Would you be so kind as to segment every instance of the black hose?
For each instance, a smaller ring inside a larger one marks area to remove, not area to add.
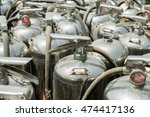
[[[135,3],[141,7],[143,6],[136,0],[133,0]]]
[[[85,36],[89,35],[89,31],[87,26],[83,21],[81,17],[78,13],[75,13],[75,16],[79,21],[81,25],[84,32],[84,35],[87,35]]]
[[[11,14],[9,17],[9,18],[14,17],[18,12],[19,14],[19,9],[16,10],[12,13]]]
[[[8,11],[6,13],[6,18],[9,19],[9,17],[12,11],[14,11],[18,5],[22,3],[22,1],[18,0],[16,0],[12,5],[10,9],[8,9]]]
[[[33,2],[41,2],[52,3],[56,3],[58,1],[54,0],[30,0]]]
[[[9,15],[12,9],[10,7],[7,11],[5,17],[6,15],[6,19],[10,18],[9,17]]]
[[[119,74],[124,74],[122,73],[129,71],[125,68],[127,67],[116,67],[118,68],[113,68],[109,70],[108,70],[105,72],[104,72],[95,79],[89,87],[84,94],[82,98],[82,100],[86,100],[92,92],[94,88],[98,85],[99,82],[105,79],[110,78],[110,76],[116,75]]]
[[[83,0],[74,0],[74,1],[77,5],[82,6],[84,5]]]
[[[19,20],[18,17],[11,17],[13,18],[9,18],[7,21],[7,24],[11,23],[13,21]],[[8,26],[9,26],[9,25],[8,24]]]
[[[96,6],[93,6],[89,8],[85,13],[83,17],[83,21],[86,25],[86,21],[89,14],[93,9],[96,9]]]
[[[16,0],[12,5],[11,7],[13,8],[17,7],[21,2],[22,4],[22,0]]]
[[[76,5],[75,7],[80,10],[87,11],[87,8],[81,7],[83,6]]]

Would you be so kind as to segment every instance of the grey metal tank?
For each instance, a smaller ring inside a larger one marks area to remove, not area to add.
[[[30,19],[31,26],[32,25],[34,25],[39,27],[43,27],[44,23],[45,23],[44,20],[43,16],[39,13],[42,12],[43,9],[41,8],[29,8],[31,7],[27,8],[29,7],[25,7],[20,9],[18,15],[17,13],[18,17],[23,17],[25,15],[29,17]],[[22,25],[22,20],[19,20],[17,23],[17,25]]]
[[[97,35],[96,33],[97,37],[97,38],[101,38],[106,35],[104,34],[106,33],[112,33],[116,36],[120,36],[121,35],[129,32],[129,29],[122,24],[118,24],[111,22],[105,22],[107,23],[103,23],[99,28],[98,30],[97,28]]]
[[[30,20],[28,16],[24,16],[23,18],[25,19],[22,21],[22,25],[18,25],[16,26],[12,29],[13,35],[16,39],[20,40],[27,44],[28,44],[28,39],[29,39],[36,36],[41,34],[42,32],[42,30],[40,29],[41,28],[35,25],[32,25]],[[29,24],[24,24],[27,23]]]
[[[127,46],[127,47],[129,51],[129,55],[140,55],[145,54],[150,52],[150,39],[145,35],[139,35],[132,32],[124,34],[122,36],[121,35],[119,40],[126,46]]]
[[[33,60],[33,74],[37,76],[39,79],[41,84],[39,84],[39,88],[37,88],[41,91],[39,95],[38,93],[38,96],[41,100],[41,92],[43,91],[44,87],[44,82],[43,82],[45,78],[45,60],[46,42],[46,38],[45,34],[42,33],[42,34],[36,37],[32,38],[29,43],[30,43],[30,49],[32,54]],[[47,12],[46,14],[46,18],[47,20],[51,20],[56,23],[52,30],[54,31],[53,33],[65,34],[74,35],[78,35],[83,34],[83,31],[81,25],[79,21],[71,18],[71,19],[67,16],[68,17],[61,16],[60,13],[51,12]],[[73,50],[69,51],[61,51],[54,53],[51,57],[51,64],[52,62],[51,73],[50,71],[51,75],[50,75],[52,78],[53,69],[56,62],[61,58],[72,53]],[[69,40],[64,40],[52,39],[51,48],[57,48],[57,47],[71,42],[67,41]],[[40,73],[39,71],[40,68]]]
[[[10,50],[9,48],[10,57],[24,57],[29,56],[29,50],[27,46],[21,41],[14,38],[12,38],[9,42],[9,46]],[[4,49],[3,36],[2,38],[0,34],[0,56],[3,57],[4,55]]]
[[[58,100],[79,100],[88,87],[96,77],[102,73],[106,70],[106,67],[103,61],[101,61],[90,55],[86,55],[83,48],[79,48],[75,51],[77,52],[73,55],[70,55],[65,57],[58,61],[59,62],[55,65],[53,77],[53,99]],[[99,99],[102,95],[103,91],[102,90],[103,84],[100,84],[98,88],[95,89],[93,95],[90,96],[89,99]],[[82,49],[82,53],[81,51]]]
[[[44,25],[44,19],[41,17],[36,16],[38,17],[35,16],[35,18],[33,15],[31,18],[30,16],[31,24],[36,26],[41,27]],[[17,25],[22,25],[22,21],[20,21],[22,20],[18,21]]]
[[[57,31],[56,32],[60,34],[77,35],[83,35],[84,33],[81,25],[79,21],[76,20],[74,21],[62,20],[64,21],[60,21],[57,25]]]
[[[42,33],[42,34],[35,37],[29,40],[29,44],[30,46],[29,48],[31,52],[31,55],[33,59],[33,63],[32,67],[33,71],[33,74],[38,77],[39,81],[39,84],[36,89],[37,89],[37,90],[36,94],[38,99],[43,99],[42,92],[44,91],[44,87],[45,71],[45,61],[46,45],[46,37],[44,33]],[[53,70],[53,67],[58,60],[63,57],[69,54],[69,51],[66,51],[62,52],[55,52],[54,55],[53,53],[51,57],[51,61],[52,65],[50,70],[52,74]],[[53,39],[51,43],[51,48],[57,48],[59,46],[69,43],[69,41],[65,40],[63,40]],[[51,73],[50,77],[52,75]]]
[[[28,73],[25,72],[20,70],[15,71],[13,70],[17,68],[15,68],[7,66],[6,67],[4,66],[5,67],[0,67],[0,100],[28,100],[35,99],[35,94],[34,89],[31,83],[34,83],[32,82],[31,82],[27,79],[33,78],[32,80],[36,80],[38,79],[34,79],[35,77],[33,76],[31,75],[27,76]],[[30,77],[28,76],[32,76],[32,77]],[[20,73],[17,73],[18,72]]]
[[[90,7],[92,8],[88,9],[84,16],[83,21],[88,25],[90,32],[90,36],[91,36],[93,40],[95,40],[99,38],[101,38],[100,34],[99,34],[101,26],[107,25],[108,21],[109,23],[114,22],[116,21],[116,20],[113,15],[115,13],[121,12],[122,11],[119,7],[112,5],[107,4],[104,4],[100,5],[100,8]],[[99,9],[104,9],[100,11],[99,10]],[[93,11],[92,11],[93,9],[95,10]],[[91,12],[89,12],[90,10],[91,10]]]
[[[0,3],[0,15],[5,15],[7,11],[11,6],[11,2],[10,2],[7,0],[1,0]]]
[[[93,12],[89,13],[89,14],[87,18],[86,23],[89,27],[93,25],[97,25],[98,27],[98,25],[108,21],[112,21],[112,19],[110,15],[109,14],[103,15],[99,15],[95,13],[97,12]]]
[[[85,31],[84,30],[83,24],[81,22],[78,18],[73,18],[78,16],[64,15],[63,17],[60,13],[54,12],[47,12],[46,15],[46,19],[51,20],[55,23],[54,32],[57,33],[61,34],[76,35],[84,35]]]
[[[112,39],[111,36],[105,36],[104,38],[98,39],[92,42],[91,46],[99,48],[106,52],[111,58],[112,56],[112,59],[116,62],[118,66],[122,66],[126,57],[128,56],[128,50],[126,46],[125,46],[119,41],[115,39]]]
[[[99,32],[99,28],[104,24],[108,22],[114,21],[113,20],[110,15],[104,15],[100,16],[102,15],[98,15],[96,16],[92,17],[94,18],[88,19],[87,18],[87,22],[91,22],[87,24],[90,24],[88,26],[90,27],[91,33],[92,38],[95,40],[102,37],[100,36]],[[91,16],[90,14],[89,17]]]
[[[134,85],[130,82],[130,77],[128,74],[127,76],[123,76],[116,79],[110,82],[107,86],[104,93],[104,99],[107,100],[150,100],[150,79],[148,78],[146,79],[145,84],[145,85],[139,87]]]
[[[32,54],[33,58],[37,58],[36,57],[39,59],[44,59],[45,58],[46,46],[46,37],[45,33],[43,33],[39,35],[30,39],[28,42],[30,44],[30,48],[29,48]],[[57,48],[59,46],[69,43],[69,41],[67,40],[63,40],[53,39],[51,43],[51,48]]]

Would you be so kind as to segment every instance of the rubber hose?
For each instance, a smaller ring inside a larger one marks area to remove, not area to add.
[[[101,49],[96,47],[89,46],[85,48],[87,48],[87,52],[88,51],[96,52],[102,55],[111,63],[113,67],[117,67],[117,65],[113,59],[107,54],[106,53],[105,51]],[[64,46],[53,49],[52,49],[48,52],[51,53],[59,51],[70,48],[75,48],[78,46],[75,44],[67,44],[69,45],[64,45]]]
[[[89,14],[93,9],[96,9],[96,6],[92,6],[94,7],[90,7],[87,11],[87,13],[86,11],[83,17],[83,21],[86,25],[86,21]]]
[[[90,51],[96,52],[102,55],[109,61],[112,66],[113,67],[117,67],[118,66],[116,62],[114,61],[110,55],[109,55],[103,50],[99,48],[91,46],[88,46],[87,49],[88,51],[92,50]]]
[[[11,23],[13,21],[18,20],[18,17],[11,17],[13,18],[9,18],[7,21],[7,24]],[[8,26],[9,26],[9,25],[8,24]]]
[[[9,17],[9,18],[14,17],[18,12],[19,14],[19,9],[15,10]]]
[[[18,5],[22,3],[22,1],[18,0],[14,2],[11,7],[7,12],[6,14],[6,18],[9,19],[9,17],[12,11],[14,11],[14,10]]]
[[[79,6],[83,6],[84,4],[82,0],[74,0],[74,2],[76,2]]]
[[[75,7],[80,10],[87,11],[87,9],[81,6],[76,5]]]
[[[89,87],[84,94],[82,98],[82,100],[86,100],[91,93],[92,93],[93,89],[97,86],[99,82],[103,80],[108,78],[113,75],[122,74],[125,72],[127,72],[127,71],[126,67],[116,67],[118,68],[113,68],[109,70],[108,70],[105,72],[104,72],[95,79]]]
[[[85,35],[89,35],[89,31],[86,25],[83,21],[79,14],[75,13],[76,18],[78,19],[81,25]]]

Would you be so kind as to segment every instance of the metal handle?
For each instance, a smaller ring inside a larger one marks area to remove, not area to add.
[[[42,7],[47,5],[47,3],[43,3],[31,2],[27,2],[24,4],[31,6],[41,6]]]
[[[32,59],[33,58],[28,58],[14,57],[0,57],[0,64],[11,65],[25,65],[31,61]]]
[[[71,41],[75,40],[76,41],[77,40],[90,41],[90,37],[89,36],[85,36],[73,35],[59,34],[52,33],[50,34],[51,38],[55,39],[66,40],[73,40]]]
[[[123,13],[123,9],[119,7],[111,5],[105,4],[101,4],[100,7],[109,8],[110,8],[116,11],[117,12],[121,13],[122,11]]]
[[[142,66],[149,65],[150,65],[150,58],[145,57],[136,55],[132,56],[128,56],[125,61],[125,65],[130,67],[138,65],[144,65]]]
[[[0,65],[1,68],[5,69],[10,73],[15,75],[20,76],[21,79],[27,81],[28,81],[37,85],[39,84],[39,82],[38,78],[34,76],[27,72],[21,70],[15,67],[10,66],[6,65],[2,65],[1,67]],[[19,77],[18,76],[18,78],[19,78]]]
[[[128,18],[138,22],[145,23],[146,23],[150,20],[148,18],[140,16],[128,15],[127,15],[123,14],[125,15],[120,15],[120,17]]]
[[[22,9],[18,12],[21,14],[23,14],[35,12],[39,12],[43,10],[42,6],[41,8],[28,8]]]

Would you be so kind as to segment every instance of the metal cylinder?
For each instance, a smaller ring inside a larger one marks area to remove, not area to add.
[[[11,7],[11,5],[9,1],[5,0],[6,1],[1,1],[0,4],[0,15],[2,15],[6,14],[7,10]]]
[[[118,66],[123,66],[124,62],[124,61],[128,55],[128,50],[126,46],[125,46],[119,41],[111,38],[111,36],[107,35],[109,36],[105,36],[104,38],[96,40],[93,42],[92,42],[91,46],[99,48],[103,50],[116,62]]]
[[[79,100],[88,87],[96,77],[100,74],[105,71],[106,67],[104,63],[102,61],[98,60],[92,56],[88,55],[86,60],[84,62],[79,60],[75,60],[74,57],[74,55],[70,55],[66,57],[65,57],[62,59],[55,65],[53,79],[53,99],[58,100]],[[103,83],[98,85],[98,87],[94,90],[93,95],[91,95],[89,99],[101,99],[101,97],[103,93],[104,85]]]
[[[148,37],[144,35],[139,35],[132,32],[131,32],[129,33],[128,33],[121,35],[119,40],[127,47],[129,51],[129,55],[142,55],[150,52],[150,47],[149,49],[150,43],[150,41]]]
[[[0,97],[1,99],[10,100],[28,100],[35,99],[34,90],[34,89],[31,83],[28,79],[29,79],[31,78],[26,79],[25,77],[23,79],[22,77],[23,73],[25,75],[27,73],[23,71],[22,72],[22,73],[18,73],[10,69],[8,69],[4,67],[0,67]],[[26,77],[28,77],[27,75]]]
[[[148,77],[146,80],[146,82],[144,86],[138,87],[132,84],[131,83],[129,79],[130,77],[128,74],[127,76],[123,76],[116,79],[110,82],[105,89],[104,94],[104,99],[107,100],[149,100],[150,98],[150,92],[149,94],[150,86],[150,81]]]
[[[43,34],[40,35],[34,38],[29,41],[30,45],[30,48],[31,54],[33,58],[33,62],[32,66],[33,74],[38,77],[40,82],[38,86],[36,88],[36,95],[37,99],[42,99],[44,98],[43,95],[45,91],[44,92],[45,88],[45,82],[44,84],[45,78],[45,61],[46,45],[46,36]],[[50,68],[49,74],[50,73],[49,75],[52,79],[52,75],[54,66],[59,59],[71,53],[72,53],[72,49],[71,51],[67,51],[63,50],[65,51],[59,51],[54,53],[49,57],[51,57],[50,59],[51,63]],[[61,40],[53,39],[51,43],[51,48],[57,48],[57,47],[67,43],[69,43],[69,41],[65,40]],[[51,88],[50,84],[49,85]]]
[[[42,31],[39,27],[35,25],[28,26],[20,25],[16,25],[18,26],[14,27],[13,32],[14,37],[17,39],[23,41],[28,47],[28,39],[35,37],[41,34],[42,32]]]

